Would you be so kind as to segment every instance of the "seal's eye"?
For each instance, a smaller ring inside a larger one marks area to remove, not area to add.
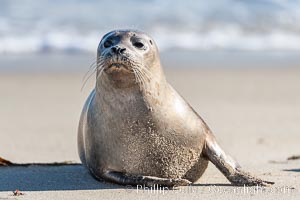
[[[135,42],[132,44],[136,47],[140,49],[144,48],[144,44],[141,42]]]
[[[106,40],[103,45],[104,45],[105,48],[111,47],[113,43],[112,42],[111,40]]]

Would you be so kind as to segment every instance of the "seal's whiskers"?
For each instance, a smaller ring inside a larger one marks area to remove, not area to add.
[[[135,76],[138,80],[138,82],[142,83],[138,86],[140,86],[140,89],[142,89],[146,91],[146,87],[143,79],[140,73],[137,69],[133,68],[133,70],[135,74]]]
[[[99,58],[99,62],[97,62],[97,58],[90,66],[89,69],[85,75],[84,74],[83,80],[83,84],[81,88],[81,92],[82,91],[88,81],[97,70],[103,71],[104,65],[103,65],[104,63],[103,56],[100,56]]]

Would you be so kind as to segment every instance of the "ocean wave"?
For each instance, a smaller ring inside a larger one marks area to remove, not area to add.
[[[176,48],[194,50],[239,50],[260,51],[264,50],[295,51],[300,51],[300,15],[298,11],[300,7],[300,0],[275,0],[245,1],[237,0],[203,1],[194,1],[188,0],[183,2],[171,0],[160,1],[156,0],[146,1],[130,0],[123,4],[116,1],[103,0],[99,1],[89,0],[78,0],[74,1],[64,0],[60,1],[57,7],[57,1],[45,0],[25,0],[21,2],[16,0],[2,0],[0,10],[0,53],[33,53],[59,51],[68,52],[95,52],[102,35],[113,29],[128,28],[141,29],[153,36],[161,51]]]
[[[175,32],[171,30],[155,30],[152,34],[160,50],[163,51],[170,49],[204,50],[239,50],[248,51],[277,50],[281,51],[285,50],[290,51],[296,51],[300,50],[300,37],[299,35],[281,31],[276,31],[266,34],[268,35],[248,34],[244,34],[239,30],[234,28],[224,31],[214,30],[209,32],[203,33],[187,31]],[[43,35],[17,36],[19,37],[10,36],[0,37],[0,53],[40,53],[60,51],[69,53],[78,52],[82,52],[95,53],[101,37],[104,33],[103,31],[99,31],[99,33],[81,34],[65,32],[55,32]]]

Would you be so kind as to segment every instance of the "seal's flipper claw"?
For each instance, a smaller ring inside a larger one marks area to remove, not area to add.
[[[132,175],[119,172],[107,171],[102,176],[105,180],[113,182],[118,184],[125,185],[144,185],[150,187],[156,185],[170,187],[185,186],[191,184],[191,182],[185,179],[174,179],[162,178],[150,176]]]
[[[206,143],[204,151],[204,155],[220,170],[223,174],[233,185],[244,186],[244,185],[249,186],[257,186],[255,185],[264,186],[268,186],[274,184],[274,182],[266,181],[260,179],[248,173],[243,171],[238,163],[229,156],[225,154],[225,153],[221,148],[216,141],[216,140],[213,135],[208,135],[208,138],[206,139]]]
[[[247,172],[245,172],[239,168],[237,168],[233,175],[232,175],[229,177],[228,178],[231,183],[235,185],[244,186],[244,185],[249,186],[269,186],[274,184],[274,182],[269,181],[265,181],[256,177],[252,175]]]

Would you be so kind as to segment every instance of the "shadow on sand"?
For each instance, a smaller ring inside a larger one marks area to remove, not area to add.
[[[238,187],[240,186],[235,186],[229,183],[227,184],[221,184],[215,183],[217,184],[209,184],[198,183],[191,185],[194,186],[202,186],[213,187],[211,186],[216,187],[214,186],[223,187]]]
[[[91,176],[87,170],[80,164],[70,164],[66,163],[62,164],[57,163],[49,164],[19,164],[12,166],[0,166],[0,191],[13,191],[17,189],[24,191],[42,191],[65,190],[79,190],[110,189],[114,189],[122,187],[117,185],[98,181]]]
[[[298,169],[284,169],[283,171],[296,172],[300,172],[300,168]]]
[[[66,190],[80,190],[115,189],[122,188],[126,189],[126,187],[108,183],[94,179],[85,168],[81,164],[67,163],[31,163],[27,164],[15,164],[11,166],[0,166],[0,191],[15,191],[17,188],[21,191],[43,191]],[[230,184],[194,184],[191,186],[225,186],[223,187],[233,186]]]

